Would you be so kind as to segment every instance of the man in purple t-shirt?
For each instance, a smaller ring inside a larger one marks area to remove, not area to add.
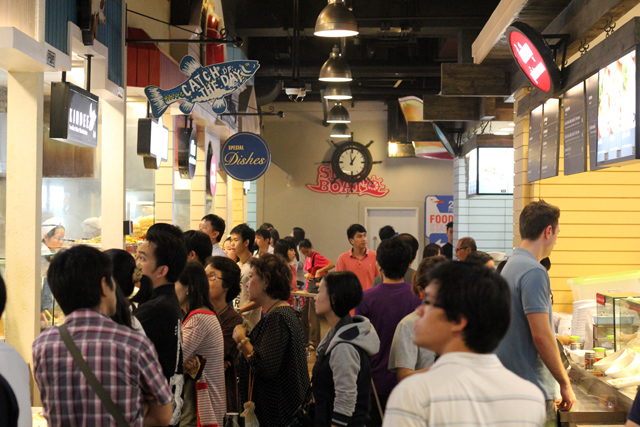
[[[415,310],[420,305],[421,300],[413,294],[410,284],[404,281],[403,277],[407,270],[412,258],[412,249],[404,239],[397,236],[381,242],[376,253],[376,259],[380,273],[383,279],[381,284],[364,292],[362,301],[355,310],[355,314],[369,318],[380,338],[380,351],[371,358],[372,377],[383,411],[390,393],[397,383],[396,374],[388,370],[389,355],[395,331],[398,324],[403,318]],[[373,395],[371,401],[370,419],[367,423],[368,427],[381,426],[382,422],[377,404]]]

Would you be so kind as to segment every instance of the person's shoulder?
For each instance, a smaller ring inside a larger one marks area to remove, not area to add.
[[[544,396],[540,388],[531,382],[521,377],[503,366],[502,365],[499,369],[501,376],[506,387],[515,392],[521,395],[527,395],[531,398],[544,403]]]
[[[407,315],[403,318],[401,320],[398,324],[397,328],[400,329],[411,328],[411,330],[413,330],[413,326],[419,317],[416,311],[413,311]]]
[[[61,340],[59,332],[57,327],[50,327],[37,336],[35,340],[33,341],[32,348],[36,349],[35,348],[46,344],[52,341],[56,341]]]
[[[2,364],[0,364],[0,372],[2,372],[2,368],[11,366],[15,367],[18,366],[22,366],[27,367],[27,364],[18,351],[8,344],[4,342],[0,341],[0,360],[2,360]]]

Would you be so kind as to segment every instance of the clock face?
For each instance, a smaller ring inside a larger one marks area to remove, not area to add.
[[[366,179],[372,169],[373,161],[371,154],[367,147],[357,142],[351,141],[343,144],[337,147],[333,154],[331,163],[333,171],[340,180],[350,183],[356,183]]]

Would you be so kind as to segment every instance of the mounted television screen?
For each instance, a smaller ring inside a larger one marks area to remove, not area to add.
[[[468,194],[469,196],[478,194],[478,150],[477,148],[470,151],[467,155],[467,163],[468,177],[467,181],[468,187]]]
[[[472,150],[467,154],[468,168],[468,195],[509,195],[513,194],[514,182],[514,149],[510,147],[479,147]]]
[[[636,144],[636,105],[637,101],[636,92],[636,49],[600,70],[598,76],[598,129],[597,152],[597,167],[637,159]]]

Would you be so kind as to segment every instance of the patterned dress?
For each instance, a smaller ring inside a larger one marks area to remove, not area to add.
[[[256,415],[262,427],[281,427],[287,425],[302,402],[309,385],[309,378],[303,333],[298,313],[289,306],[281,306],[272,310],[258,323],[249,335],[250,340],[254,348],[253,356],[248,360],[242,355],[239,362],[240,390],[240,398],[243,403],[248,400],[249,367],[251,367],[254,384],[252,400],[256,406]]]

